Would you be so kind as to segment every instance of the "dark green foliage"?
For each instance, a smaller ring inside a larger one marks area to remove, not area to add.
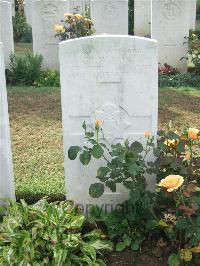
[[[137,188],[131,191],[130,195],[130,199],[117,207],[111,214],[103,213],[96,208],[96,209],[91,210],[91,215],[96,219],[103,222],[106,226],[108,232],[108,236],[116,243],[116,250],[121,251],[128,247],[135,251],[139,250],[141,244],[148,236],[158,225],[158,221],[155,217],[153,208],[155,204],[155,194],[144,190],[144,187],[138,184]]]
[[[190,72],[192,73],[179,73],[175,75],[159,75],[159,86],[160,88],[165,87],[193,87],[200,88],[200,75],[198,75],[194,73]]]
[[[128,16],[129,20],[129,34],[132,35],[134,34],[134,0],[129,0],[129,12],[128,14],[129,18]]]
[[[30,53],[26,53],[23,57],[19,56],[14,55],[16,54],[11,54],[10,59],[10,68],[6,73],[7,81],[12,84],[29,85],[33,85],[36,79],[37,80],[38,79],[41,73],[42,60],[42,56],[40,55],[34,55]]]
[[[90,231],[86,230],[86,218],[78,212],[77,208],[74,207],[72,203],[68,202],[53,203],[49,203],[45,200],[41,200],[36,205],[28,205],[23,201],[20,203],[11,203],[6,216],[4,216],[3,222],[0,226],[0,265],[10,266],[27,265],[43,266],[48,265],[53,266],[74,265],[86,265],[105,266],[105,263],[96,256],[104,250],[112,251],[112,243],[108,240],[103,240],[104,235],[102,231],[97,229]]]
[[[23,42],[31,42],[32,40],[32,35],[30,26],[26,23],[26,21],[25,16],[18,12],[16,12],[15,16],[13,18],[13,28],[14,40],[18,42],[22,41]]]

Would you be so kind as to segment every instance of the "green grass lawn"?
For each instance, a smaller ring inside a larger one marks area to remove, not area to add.
[[[26,53],[31,53],[32,51],[32,43],[15,43],[15,54],[19,55],[17,56],[22,56]]]
[[[51,195],[51,197],[60,198],[64,193],[64,171],[61,120],[60,88],[8,87],[8,94],[9,106],[14,164],[14,170],[16,190],[17,196],[28,200],[37,199],[44,195]],[[190,89],[161,89],[159,96],[159,128],[165,128],[171,119],[176,127],[183,127],[187,125],[199,127],[200,123],[200,92],[192,88]]]

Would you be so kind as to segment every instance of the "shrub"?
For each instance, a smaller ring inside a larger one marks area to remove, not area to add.
[[[13,17],[13,26],[14,40],[20,42],[18,41],[22,41],[26,38],[27,43],[28,42],[31,42],[32,40],[31,28],[30,27],[26,22],[24,15],[18,12],[17,11],[15,17]],[[26,37],[29,36],[29,38]]]
[[[95,198],[101,197],[104,192],[105,186],[109,188],[112,192],[116,192],[116,185],[120,183],[129,191],[129,199],[120,205],[111,214],[103,213],[101,209],[95,207],[91,211],[93,219],[103,222],[107,229],[109,237],[115,241],[117,251],[121,251],[130,246],[134,251],[139,250],[144,240],[148,240],[156,242],[156,246],[160,248],[167,247],[168,264],[172,266],[177,265],[184,265],[188,262],[195,263],[187,265],[199,265],[200,259],[200,232],[199,228],[200,218],[200,155],[199,151],[200,139],[200,130],[195,128],[191,128],[180,131],[159,132],[157,145],[155,145],[155,141],[150,132],[145,132],[146,142],[144,146],[139,142],[133,142],[131,145],[127,139],[123,144],[119,143],[109,146],[103,134],[103,121],[97,119],[93,128],[89,131],[85,121],[82,126],[85,132],[85,141],[83,147],[75,146],[70,147],[68,154],[69,160],[75,160],[79,154],[80,163],[87,166],[92,158],[104,160],[103,165],[97,171],[96,177],[100,182],[92,184],[89,190],[89,194]],[[158,178],[158,187],[156,193],[148,192],[146,184],[145,174],[152,174],[156,174]],[[146,163],[145,159],[150,151],[154,151],[155,161]]]
[[[7,81],[11,83],[12,84],[33,85],[35,80],[38,78],[41,72],[42,60],[42,56],[40,55],[34,55],[30,53],[26,53],[23,57],[12,54],[10,57],[10,68],[7,72]]]
[[[103,250],[112,250],[112,245],[110,241],[102,238],[105,238],[101,230],[87,230],[86,226],[86,218],[78,212],[77,208],[74,207],[72,203],[68,202],[53,203],[49,203],[45,200],[41,200],[35,205],[28,205],[23,201],[20,203],[11,203],[8,209],[7,214],[3,219],[3,222],[0,226],[0,259],[1,265],[7,265],[11,266],[18,265],[54,265],[58,266],[65,265],[97,265],[101,266],[105,265],[103,261],[96,256]]]
[[[54,27],[54,31],[56,32],[55,37],[58,37],[60,41],[66,40],[69,39],[78,38],[91,35],[96,31],[92,28],[93,24],[92,22],[88,17],[78,14],[64,13],[65,19],[61,21],[64,24],[56,24]]]
[[[162,181],[158,184],[160,188],[157,194],[162,193],[163,196],[162,201],[160,201],[161,206],[159,216],[160,221],[159,223],[161,231],[160,235],[163,235],[162,241],[165,245],[170,247],[171,253],[168,259],[168,263],[170,266],[179,265],[200,265],[200,230],[199,226],[200,222],[200,184],[198,179],[192,182],[190,180],[179,175],[171,175],[161,180]]]
[[[173,75],[166,75],[160,74],[159,77],[159,86],[160,88],[165,87],[193,87],[200,88],[200,75],[196,75],[196,74],[192,72],[190,73],[180,73]]]
[[[154,164],[153,163],[154,172],[159,180],[163,178],[167,175],[173,174],[176,175],[181,175],[188,178],[189,181],[193,181],[197,179],[200,174],[200,159],[199,146],[200,132],[198,129],[190,128],[185,130],[182,132],[177,132],[179,131],[174,132],[170,130],[169,132],[160,131],[158,137],[158,143],[156,148],[154,148],[154,153],[156,160]]]
[[[34,85],[40,87],[59,87],[60,85],[60,76],[58,71],[52,70],[45,70],[47,71],[42,71],[38,78],[34,81]]]

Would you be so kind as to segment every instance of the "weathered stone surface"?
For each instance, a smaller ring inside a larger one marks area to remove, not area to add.
[[[13,32],[12,17],[12,10],[11,3],[10,3],[6,1],[0,1],[0,42],[4,43],[3,44],[3,48],[5,61],[5,67],[8,68],[9,66],[10,59],[10,55],[14,50]]]
[[[152,0],[152,23],[151,34],[152,38],[157,40],[159,44],[159,62],[162,66],[165,62],[166,63],[175,67],[182,72],[187,72],[187,59],[180,60],[187,57],[188,45],[187,38],[189,35],[190,13],[190,2],[187,0]]]
[[[67,157],[67,153],[70,146],[75,145],[83,145],[84,141],[81,125],[85,120],[87,124],[94,125],[96,118],[104,120],[104,124],[103,128],[106,139],[111,143],[120,142],[127,138],[131,141],[136,140],[144,140],[144,132],[147,130],[151,131],[154,136],[157,132],[158,96],[158,73],[157,42],[153,40],[137,37],[114,35],[111,36],[102,35],[98,36],[90,37],[67,41],[60,44],[61,83],[64,144],[67,197],[85,206],[88,204],[115,204],[121,202],[127,198],[127,191],[119,185],[116,193],[111,193],[108,189],[100,199],[92,199],[89,195],[88,191],[91,183],[97,182],[96,175],[96,171],[99,166],[99,161],[93,160],[88,167],[82,167],[78,159],[75,161],[70,161]],[[153,181],[149,179],[149,183],[153,186]]]
[[[32,23],[32,2],[35,0],[25,0],[24,3],[24,11],[26,19],[26,21],[31,27]]]
[[[116,34],[127,35],[128,33],[128,0],[91,0],[91,17],[94,24],[94,28],[96,29],[96,34]]]
[[[151,0],[134,0],[134,35],[143,37],[146,36],[150,36],[151,34]]]
[[[10,139],[9,120],[8,115],[7,94],[6,89],[5,74],[4,59],[3,50],[3,46],[1,42],[0,45],[0,199],[5,198],[15,199],[14,188],[13,173],[12,160],[11,143]]]
[[[196,26],[196,17],[197,5],[197,1],[195,0],[190,0],[191,4],[190,5],[190,28],[191,30],[195,30]]]
[[[56,24],[60,24],[62,19],[64,19],[64,13],[66,13],[68,9],[67,0],[55,0],[57,1],[49,0],[42,0],[38,1],[33,1],[31,5],[32,9],[32,16],[31,20],[33,37],[33,52],[43,55],[43,68],[45,69],[49,68],[59,70],[59,64],[58,45],[59,41],[58,38],[55,38],[54,25]]]

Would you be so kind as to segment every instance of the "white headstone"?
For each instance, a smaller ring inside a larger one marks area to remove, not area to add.
[[[12,11],[12,16],[15,16],[15,0],[4,0],[11,3]]]
[[[158,73],[157,42],[153,40],[144,38],[118,35],[102,35],[98,36],[76,39],[63,42],[60,44],[61,84],[61,91],[64,140],[67,198],[85,206],[88,204],[114,204],[124,201],[127,197],[127,191],[120,185],[116,193],[111,193],[108,189],[100,199],[94,199],[89,196],[89,190],[90,184],[97,182],[96,175],[96,171],[100,165],[95,159],[88,167],[83,167],[78,159],[75,161],[70,161],[67,157],[67,152],[70,146],[75,145],[83,145],[84,141],[81,125],[85,120],[87,124],[94,124],[96,119],[102,119],[104,122],[104,130],[105,138],[112,143],[120,142],[127,138],[131,141],[136,140],[143,139],[145,130],[150,130],[154,136],[157,133],[158,95]]]
[[[186,37],[189,37],[189,31],[190,9],[190,2],[187,0],[152,0],[152,27],[151,34],[152,38],[157,40],[159,44],[159,63],[162,65],[166,63],[172,66],[177,68],[180,72],[187,72],[187,59],[180,60],[187,57],[188,45]]]
[[[38,1],[33,1],[31,5],[32,7],[32,19],[31,17],[33,40],[33,52],[43,55],[43,68],[45,69],[49,68],[50,69],[54,69],[59,70],[59,64],[58,45],[59,41],[58,38],[55,38],[54,25],[56,24],[60,24],[62,19],[64,19],[64,13],[66,13],[68,8],[66,0],[42,0]]]
[[[190,0],[191,4],[190,9],[191,7],[190,18],[190,28],[191,30],[195,30],[196,26],[196,18],[197,4],[196,0]]]
[[[4,51],[5,65],[7,69],[9,66],[10,59],[10,55],[14,50],[13,32],[12,15],[12,10],[11,3],[10,3],[6,1],[0,1],[0,42],[2,42],[3,43]]]
[[[137,36],[142,36],[142,37],[151,35],[151,0],[134,0],[134,35]]]
[[[26,19],[26,21],[31,27],[32,23],[31,21],[32,17],[32,2],[35,0],[25,0],[24,3],[24,11]]]
[[[94,27],[96,31],[96,34],[116,34],[127,35],[128,33],[128,0],[91,0],[91,18],[94,24]]]
[[[4,63],[3,46],[1,42],[0,45],[0,199],[5,198],[15,199],[14,188],[13,173],[12,160],[11,143],[10,139],[9,120],[8,115],[7,94],[6,90],[5,71]]]
[[[69,10],[67,10],[71,13],[77,13],[81,14],[85,12],[85,8],[88,6],[90,6],[90,0],[69,0]]]

